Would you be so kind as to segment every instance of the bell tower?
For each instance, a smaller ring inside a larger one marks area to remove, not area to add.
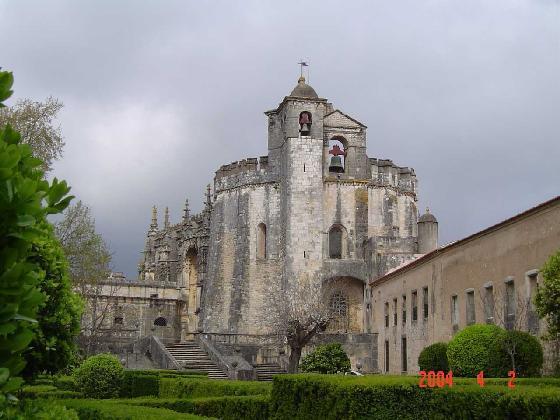
[[[269,165],[275,168],[281,185],[281,217],[284,243],[282,245],[285,261],[283,277],[285,282],[296,281],[305,273],[309,275],[320,271],[322,262],[323,200],[323,178],[324,146],[323,123],[324,116],[331,111],[332,106],[324,98],[320,98],[312,87],[306,83],[306,78],[301,75],[291,93],[283,99],[277,109],[265,113],[269,119]]]

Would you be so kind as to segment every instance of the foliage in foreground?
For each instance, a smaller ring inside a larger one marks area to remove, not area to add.
[[[16,390],[22,383],[16,377],[25,367],[24,353],[34,337],[37,312],[42,304],[48,301],[48,296],[41,292],[40,287],[49,275],[39,260],[41,250],[52,238],[45,227],[47,214],[61,213],[73,198],[67,195],[69,189],[65,182],[59,182],[56,178],[50,183],[43,179],[43,173],[39,168],[43,161],[32,156],[30,147],[21,143],[21,136],[8,126],[0,129],[0,220],[0,400],[5,393]],[[4,106],[1,102],[10,96],[13,77],[11,73],[0,71],[0,107]]]
[[[511,390],[506,385],[478,387],[474,381],[465,382],[473,385],[456,386],[440,389],[419,388],[417,378],[393,377],[361,377],[357,378],[334,375],[283,375],[275,377],[271,396],[270,411],[272,419],[356,419],[369,418],[392,419],[434,419],[457,418],[482,419],[493,418],[527,419],[546,418],[560,418],[560,394],[558,387],[526,386]],[[541,383],[534,378],[525,380]]]
[[[118,397],[123,377],[124,370],[120,362],[115,356],[108,354],[100,354],[86,359],[82,365],[74,371],[74,377],[79,390],[87,397],[94,398],[113,398]]]
[[[422,371],[436,371],[434,372],[441,371],[448,372],[449,368],[449,365],[447,357],[447,343],[439,342],[428,346],[423,349],[420,354],[418,360],[419,369]]]
[[[311,372],[327,374],[332,374],[340,372],[344,373],[350,371],[350,361],[345,351],[340,343],[330,343],[323,345],[319,345],[311,352],[303,358],[300,366],[301,372]]]
[[[66,407],[58,402],[39,400],[27,400],[14,404],[6,405],[3,407],[0,406],[0,418],[14,420],[27,420],[31,419],[42,420],[78,420],[79,418],[75,411]]]
[[[504,354],[503,376],[508,373],[504,371],[516,370],[516,376],[529,377],[535,377],[540,376],[543,364],[543,351],[542,346],[538,339],[529,333],[522,331],[508,331],[500,337],[498,343],[499,347]]]
[[[548,330],[548,338],[553,339],[560,339],[560,250],[550,257],[544,265],[541,270],[543,280],[542,285],[539,285],[538,291],[535,300],[536,308],[539,316],[546,319]]]

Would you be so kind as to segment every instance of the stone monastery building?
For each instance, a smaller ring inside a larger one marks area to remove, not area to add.
[[[187,201],[181,222],[171,225],[167,209],[161,229],[154,208],[137,281],[114,276],[107,281],[102,294],[111,304],[111,314],[105,322],[106,340],[112,351],[119,352],[126,345],[152,335],[171,348],[173,343],[195,340],[217,365],[231,378],[231,359],[236,358],[237,371],[244,367],[250,373],[251,367],[263,363],[285,364],[286,350],[268,339],[273,332],[267,312],[279,297],[269,292],[272,284],[280,289],[305,277],[317,283],[318,289],[327,284],[332,292],[325,297],[335,316],[327,331],[314,341],[341,341],[349,354],[353,366],[367,371],[412,370],[416,362],[399,363],[403,329],[391,330],[391,337],[385,328],[383,311],[401,311],[403,291],[392,292],[399,302],[376,295],[381,283],[374,283],[390,271],[438,249],[437,219],[429,212],[418,218],[417,178],[413,169],[396,165],[390,160],[369,157],[366,153],[367,127],[323,98],[301,76],[297,84],[276,108],[265,112],[268,122],[268,155],[257,158],[247,158],[220,167],[215,174],[213,192],[208,186],[204,211],[191,216]],[[173,364],[165,350],[161,352],[151,346],[151,357],[168,366]],[[378,335],[381,329],[387,347],[378,355]],[[372,300],[372,288],[377,292]]]

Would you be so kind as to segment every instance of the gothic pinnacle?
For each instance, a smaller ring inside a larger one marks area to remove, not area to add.
[[[211,200],[211,188],[210,184],[207,185],[206,198],[206,206],[209,207],[210,207],[212,203]]]
[[[185,201],[184,213],[183,218],[183,222],[187,222],[190,216],[190,214],[188,198]]]
[[[168,229],[169,227],[169,210],[167,206],[165,209],[164,227],[164,229]]]
[[[150,230],[156,230],[158,229],[157,214],[157,209],[155,205],[152,208],[152,217],[151,221]]]

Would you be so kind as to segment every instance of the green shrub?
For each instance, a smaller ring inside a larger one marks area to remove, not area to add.
[[[543,363],[543,350],[541,344],[537,338],[526,332],[518,331],[507,331],[498,341],[504,354],[504,359],[505,365],[501,376],[506,376],[508,371],[515,369],[517,376],[528,377],[540,376]]]
[[[427,372],[430,371],[442,371],[446,372],[449,370],[449,366],[447,358],[447,343],[439,342],[426,347],[422,350],[419,356],[418,361],[419,369]]]
[[[448,418],[481,419],[537,419],[560,418],[560,394],[557,387],[517,386],[514,391],[503,385],[488,386],[481,388],[477,385],[475,379],[463,380],[465,385],[448,388],[419,388],[418,378],[369,376],[361,377],[349,377],[334,375],[307,375],[283,375],[275,377],[270,404],[271,419],[363,419],[367,418],[384,419],[443,419]]]
[[[41,400],[25,400],[15,404],[0,406],[0,419],[21,420],[28,420],[32,419],[37,420],[78,420],[78,416],[75,411],[67,408],[63,405],[54,402]]]
[[[346,372],[350,371],[350,361],[346,353],[340,343],[332,343],[318,346],[303,358],[300,366],[301,372],[313,372],[327,374],[333,374],[339,372]]]
[[[476,324],[467,327],[461,331],[448,343],[447,356],[449,363],[449,368],[455,376],[460,376],[475,377],[482,370],[487,377],[507,376],[507,372],[503,373],[504,359],[504,355],[499,342],[505,335],[505,330],[495,325],[482,325]]]
[[[67,196],[69,189],[65,182],[59,182],[56,178],[51,182],[43,180],[44,173],[39,169],[43,162],[32,156],[31,148],[26,144],[21,144],[21,136],[8,126],[0,128],[0,307],[2,311],[0,319],[0,394],[12,392],[21,387],[22,381],[16,377],[25,367],[24,355],[36,332],[38,311],[41,305],[47,305],[47,296],[39,287],[48,276],[40,259],[40,253],[46,249],[50,252],[54,241],[48,229],[47,215],[63,212],[72,198]],[[13,77],[11,73],[0,71],[0,108],[5,106],[1,103],[12,95]]]
[[[159,392],[159,383],[160,377],[157,375],[139,374],[134,371],[125,371],[123,376],[122,383],[119,395],[122,397],[127,398],[145,396],[158,396]]]
[[[144,407],[127,404],[109,400],[104,401],[94,400],[84,400],[77,399],[73,400],[61,400],[60,403],[74,410],[78,413],[80,420],[118,420],[122,419],[133,420],[139,419],[146,420],[198,420],[204,418],[196,415],[180,413],[163,408]]]
[[[74,391],[77,389],[77,385],[74,377],[70,376],[61,375],[54,378],[54,384],[59,390]]]
[[[121,385],[124,370],[120,362],[115,356],[108,354],[100,354],[89,358],[76,370],[74,375],[78,389],[87,397],[94,398],[112,398],[118,396]]]
[[[123,403],[153,407],[164,408],[183,413],[190,413],[210,417],[216,417],[225,420],[250,419],[259,420],[268,419],[268,413],[269,395],[251,395],[249,396],[232,396],[201,398],[183,399],[164,399],[160,398],[138,399],[124,400]]]
[[[540,270],[541,272],[543,281],[539,286],[535,299],[536,309],[540,317],[545,319],[547,323],[547,339],[557,339],[560,335],[560,313],[559,309],[560,305],[560,249],[555,254],[551,255]]]
[[[272,385],[268,383],[253,381],[222,381],[206,379],[202,379],[164,378],[160,378],[160,383],[159,396],[163,398],[175,398],[200,397],[242,395],[266,395],[270,393]]]

